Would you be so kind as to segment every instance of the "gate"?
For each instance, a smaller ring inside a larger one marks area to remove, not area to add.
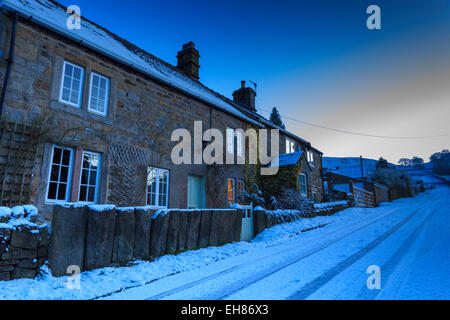
[[[354,201],[357,206],[370,208],[375,207],[374,194],[371,192],[355,187],[352,182],[351,184],[352,192],[353,193]]]
[[[243,211],[242,225],[241,234],[241,241],[248,241],[252,240],[254,235],[253,222],[253,205],[251,204],[248,206],[240,206],[240,207]]]

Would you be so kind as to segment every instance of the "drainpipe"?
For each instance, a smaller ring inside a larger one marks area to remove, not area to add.
[[[12,27],[10,44],[8,62],[5,76],[1,94],[0,101],[0,120],[1,118],[4,106],[9,80],[13,62],[14,62],[14,53],[16,34],[17,17],[17,13],[15,11],[13,14],[13,23]]]

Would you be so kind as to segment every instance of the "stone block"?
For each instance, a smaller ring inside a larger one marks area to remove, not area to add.
[[[135,232],[134,255],[136,259],[148,260],[149,259],[151,227],[152,227],[152,217],[155,211],[147,208],[136,208],[135,212],[136,224]]]
[[[87,219],[87,229],[85,253],[84,264],[84,270],[91,270],[105,267],[110,265],[112,261],[112,256],[114,239],[115,223],[116,218],[114,206],[88,206]]]
[[[11,260],[32,259],[36,258],[37,256],[37,250],[35,249],[26,249],[9,247],[8,250],[3,253],[1,257],[1,260],[7,260],[5,261]]]
[[[67,268],[72,265],[79,266],[82,271],[84,262],[86,233],[87,225],[87,210],[86,206],[72,205],[61,206],[57,205],[53,209],[51,236],[51,240],[48,254],[49,266],[53,276],[58,277],[67,275]]]
[[[202,211],[200,210],[196,210],[194,211],[189,211],[188,214],[187,234],[186,239],[186,249],[189,250],[193,250],[198,248],[199,238],[200,226]]]
[[[168,231],[169,224],[170,212],[166,210],[158,210],[154,215],[152,219],[152,224],[150,242],[150,257],[157,257],[161,256],[165,254],[166,250]]]
[[[41,247],[45,246],[49,246],[50,242],[49,228],[48,224],[42,224],[42,225],[38,227],[39,235],[39,241],[38,246]]]
[[[36,249],[38,245],[39,237],[39,233],[37,230],[23,229],[17,229],[19,230],[14,230],[12,231],[11,240],[11,246],[18,248],[31,249]]]
[[[209,244],[209,239],[211,223],[211,219],[212,215],[210,210],[201,210],[200,226],[198,244],[199,249],[200,248],[207,247]]]
[[[37,273],[36,274],[36,270],[25,269],[21,268],[16,268],[12,271],[11,275],[11,279],[23,279],[25,278],[30,279],[34,279]]]
[[[22,260],[17,266],[17,267],[25,269],[36,269],[38,267],[38,263],[37,259],[24,259],[26,260]]]
[[[180,211],[174,210],[173,209],[170,213],[168,232],[167,238],[166,253],[169,254],[174,254],[177,252],[178,246],[178,239],[180,228],[180,221],[182,217]]]
[[[133,259],[133,253],[135,238],[135,230],[136,226],[135,219],[135,212],[134,208],[117,208],[116,211],[115,226],[112,263],[125,264]]]
[[[177,246],[177,250],[178,252],[182,252],[186,250],[186,243],[188,227],[189,212],[187,211],[181,211],[177,213],[180,215],[180,224],[178,236]]]
[[[0,281],[9,281],[11,279],[11,275],[10,272],[0,272]]]
[[[15,268],[15,266],[10,265],[8,266],[0,266],[0,273],[5,272],[10,272],[14,270]]]
[[[253,214],[254,226],[254,234],[255,236],[262,232],[265,228],[266,227],[265,218],[265,211],[263,210],[254,210]]]
[[[209,246],[218,246],[225,237],[224,234],[224,230],[223,226],[224,222],[224,215],[221,210],[211,210],[211,222],[210,229],[209,242]]]
[[[48,256],[48,247],[38,247],[37,252],[37,258],[47,258]]]

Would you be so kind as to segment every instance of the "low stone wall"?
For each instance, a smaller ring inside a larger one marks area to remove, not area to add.
[[[11,209],[0,206],[0,281],[5,281],[24,278],[34,278],[39,272],[42,265],[47,261],[47,257],[49,242],[49,229],[47,223],[40,226],[35,224],[37,216],[37,209],[32,206],[25,206],[21,207],[15,207]]]
[[[88,206],[77,204],[61,204],[54,207],[52,226],[51,244],[49,254],[49,266],[54,276],[65,276],[69,266],[76,266],[82,271],[111,266],[122,266],[135,259],[148,260],[167,254],[174,254],[188,250],[192,250],[209,246],[216,246],[231,242],[240,240],[242,212],[234,209],[182,210],[175,209],[165,210],[154,210],[146,207],[130,208],[117,208],[111,205],[98,206],[94,205]]]
[[[260,207],[255,208],[253,214],[254,235],[256,236],[267,228],[284,223],[288,223],[305,218],[311,218],[317,216],[323,216],[332,215],[338,212],[346,209],[350,207],[349,201],[338,201],[338,202],[315,204],[313,215],[308,212],[305,216],[305,210],[276,210],[270,211]]]
[[[333,215],[338,212],[346,209],[350,207],[350,202],[348,201],[339,201],[335,202],[323,203],[315,204],[314,207],[316,215],[321,216],[328,216]]]

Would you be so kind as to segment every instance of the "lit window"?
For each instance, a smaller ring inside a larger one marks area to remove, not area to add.
[[[67,201],[68,199],[72,170],[72,163],[73,153],[72,149],[65,148],[54,146],[52,152],[52,157],[49,176],[47,195],[47,201],[53,202],[56,201]]]
[[[97,199],[99,176],[101,155],[97,153],[84,151],[82,159],[82,164],[80,180],[79,195],[79,202],[95,203]]]
[[[314,166],[314,156],[313,152],[309,151],[307,153],[307,159],[310,166]]]
[[[242,180],[238,180],[237,183],[236,194],[236,198],[239,198],[243,193],[245,189],[244,190],[245,186],[245,182]]]
[[[227,185],[228,187],[227,196],[228,202],[231,206],[232,205],[235,203],[235,179],[229,178],[228,181]]]
[[[234,155],[234,129],[228,128],[227,127],[226,134],[226,141],[227,147],[226,149],[228,154]]]
[[[286,154],[293,153],[295,152],[295,142],[289,139],[286,139]]]
[[[300,192],[303,196],[307,196],[307,179],[305,174],[301,173],[300,172],[299,178],[299,182]]]
[[[146,204],[149,206],[159,208],[168,208],[169,180],[169,170],[164,169],[149,167],[148,172],[147,186],[146,199]]]
[[[90,91],[89,104],[88,111],[102,115],[106,115],[107,111],[108,96],[109,84],[109,79],[99,75],[95,73],[91,73],[90,82]]]
[[[61,83],[60,100],[62,102],[78,108],[81,106],[82,89],[83,81],[84,70],[80,67],[65,61],[64,63],[62,79]]]

